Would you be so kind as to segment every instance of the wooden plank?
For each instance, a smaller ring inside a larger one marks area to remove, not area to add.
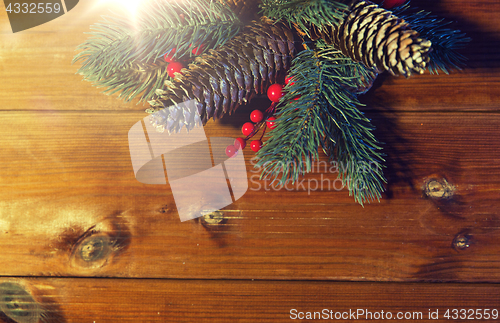
[[[43,322],[235,322],[288,322],[294,319],[311,323],[316,311],[316,319],[335,320],[335,315],[339,320],[350,321],[372,319],[387,321],[390,316],[395,320],[399,317],[414,322],[420,321],[449,322],[455,315],[457,323],[488,316],[484,322],[497,322],[500,308],[500,289],[496,285],[473,284],[418,284],[323,282],[218,281],[176,280],[80,279],[69,278],[65,279],[26,279],[6,280],[0,286],[18,286],[33,296],[31,305],[42,307]],[[34,313],[26,309],[23,314]],[[449,318],[444,317],[449,309]],[[21,322],[28,322],[25,316]]]
[[[277,190],[256,179],[248,151],[245,156],[251,187],[242,199],[213,215],[223,219],[202,218],[183,223],[179,221],[170,185],[144,185],[133,177],[126,134],[132,125],[145,116],[142,106],[108,97],[75,74],[79,65],[70,65],[76,46],[84,41],[90,25],[98,21],[109,5],[97,0],[85,0],[65,16],[33,29],[12,35],[3,3],[0,3],[0,184],[0,253],[2,257],[0,291],[17,284],[26,289],[43,308],[43,322],[112,322],[116,321],[179,322],[259,322],[291,320],[290,309],[308,313],[329,308],[335,312],[363,309],[373,312],[421,312],[438,311],[441,322],[447,309],[500,309],[499,207],[499,129],[498,103],[500,22],[497,18],[500,2],[492,0],[445,0],[435,3],[415,0],[411,3],[457,21],[457,26],[474,39],[464,52],[469,59],[466,70],[447,76],[422,75],[406,79],[381,76],[373,90],[363,98],[370,118],[378,128],[376,136],[386,143],[388,190],[382,201],[360,208],[346,192],[332,188],[337,174],[323,163],[297,187]],[[207,136],[239,136],[238,127],[247,120],[250,109],[268,106],[267,100],[258,100],[222,121],[206,126]],[[49,276],[120,277],[133,279],[81,278],[29,278],[20,276]],[[472,283],[428,284],[435,281]],[[193,201],[193,206],[202,209],[205,203]],[[13,322],[0,312],[0,321]]]
[[[75,52],[75,48],[88,37],[89,27],[100,20],[100,16],[107,13],[113,6],[97,0],[82,1],[72,10],[60,18],[35,28],[12,35],[4,4],[0,4],[1,53],[0,66],[2,76],[0,80],[0,110],[38,110],[45,111],[68,110],[82,111],[97,110],[120,110],[143,111],[148,106],[136,105],[137,101],[127,103],[100,93],[102,89],[93,88],[90,83],[82,81],[81,76],[75,74],[79,65],[70,65]],[[434,111],[449,110],[455,111],[474,110],[497,110],[500,99],[498,88],[500,80],[498,47],[500,40],[500,21],[495,17],[498,10],[498,2],[494,0],[483,1],[479,0],[464,2],[456,0],[444,0],[428,8],[429,4],[416,2],[415,5],[430,9],[435,9],[459,22],[458,26],[470,35],[473,41],[464,52],[469,59],[467,69],[452,74],[435,76],[427,75],[413,77],[408,80],[397,78],[382,76],[374,89],[366,99],[372,105],[383,106],[392,110],[408,110],[413,111],[430,110]]]
[[[77,46],[90,36],[84,33],[90,32],[89,26],[101,19],[101,15],[109,14],[109,6],[98,0],[91,1],[80,1],[77,6],[66,14],[54,20],[31,29],[16,33],[12,33],[4,3],[0,4],[1,57],[0,62],[0,68],[2,76],[0,80],[0,99],[2,110],[42,110],[46,111],[63,110],[109,110],[138,109],[134,104],[126,104],[114,98],[101,94],[102,89],[93,88],[88,82],[83,82],[81,76],[75,75],[79,66],[71,64]]]
[[[251,153],[245,153],[250,187],[245,196],[223,210],[224,222],[210,225],[198,219],[180,223],[169,185],[145,185],[135,180],[131,165],[127,139],[128,129],[143,116],[141,112],[2,112],[0,132],[2,183],[0,190],[0,251],[4,265],[0,269],[0,275],[204,278],[209,279],[231,278],[332,280],[500,282],[499,226],[500,154],[498,148],[500,115],[492,113],[381,113],[373,115],[379,138],[386,143],[388,192],[380,202],[361,207],[355,203],[345,190],[337,192],[333,186],[337,174],[318,163],[319,169],[305,178],[302,185],[282,190],[271,189],[252,172]],[[248,117],[248,111],[242,111],[229,119],[228,124],[210,123],[206,128],[207,135],[236,137],[240,133],[231,124],[242,124]],[[204,204],[196,199],[192,207],[204,208]],[[87,261],[80,256],[86,252]]]

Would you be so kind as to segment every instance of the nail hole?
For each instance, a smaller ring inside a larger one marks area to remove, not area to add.
[[[157,212],[162,213],[166,213],[170,210],[169,209],[168,205],[165,205],[163,206],[157,210]]]

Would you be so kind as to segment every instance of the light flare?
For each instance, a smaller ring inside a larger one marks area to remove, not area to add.
[[[138,9],[141,4],[142,3],[148,1],[146,0],[99,0],[104,4],[111,4],[122,9],[127,11],[131,13],[131,14],[135,14],[138,10]]]

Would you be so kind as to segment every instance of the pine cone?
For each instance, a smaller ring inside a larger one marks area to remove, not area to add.
[[[224,114],[233,112],[240,105],[245,104],[256,94],[263,94],[267,89],[268,85],[275,82],[278,73],[283,73],[290,67],[291,61],[295,53],[294,35],[291,29],[282,24],[274,24],[267,22],[254,22],[248,26],[238,35],[217,50],[212,50],[196,58],[193,64],[189,64],[188,68],[182,69],[181,74],[177,73],[173,82],[168,82],[165,89],[157,91],[158,98],[149,102],[156,111],[177,103],[178,107],[172,107],[167,111],[162,112],[161,117],[153,117],[153,121],[160,131],[164,128],[171,132],[178,132],[184,124],[190,130],[194,125],[192,111],[188,111],[179,104],[194,98],[196,108],[204,125],[211,118],[216,119],[221,118]]]
[[[431,42],[418,37],[418,32],[411,30],[410,25],[390,12],[369,1],[359,1],[352,5],[348,16],[338,28],[331,29],[327,32],[315,33],[320,37],[333,44],[347,56],[356,61],[361,61],[368,67],[376,68],[380,72],[386,70],[395,75],[401,74],[408,77],[414,72],[423,74],[429,61],[428,54],[431,48]]]

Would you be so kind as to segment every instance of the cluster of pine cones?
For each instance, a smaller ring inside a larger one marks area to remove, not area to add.
[[[274,83],[279,75],[285,75],[295,54],[302,49],[305,34],[297,28],[263,18],[258,21],[252,21],[236,36],[219,49],[211,50],[195,59],[188,67],[177,73],[173,82],[168,84],[163,90],[158,90],[156,99],[149,101],[154,111],[164,111],[153,116],[155,124],[163,124],[166,131],[173,132],[179,131],[184,125],[189,129],[195,126],[193,119],[180,111],[176,111],[172,104],[178,104],[195,98],[197,110],[204,125],[210,118],[218,119],[227,113],[231,113],[239,106],[248,102],[255,95],[264,93],[270,84]],[[403,20],[370,1],[362,0],[353,2],[345,19],[338,27],[330,27],[319,31],[311,29],[312,40],[323,39],[326,43],[331,44],[354,61],[360,62],[378,72],[387,71],[394,75],[403,75],[408,78],[412,73],[423,73],[429,61],[428,54],[431,49],[431,42],[422,38]],[[238,14],[247,17],[256,15],[258,3],[251,0],[220,0],[225,2]],[[162,110],[170,106],[170,111]]]

